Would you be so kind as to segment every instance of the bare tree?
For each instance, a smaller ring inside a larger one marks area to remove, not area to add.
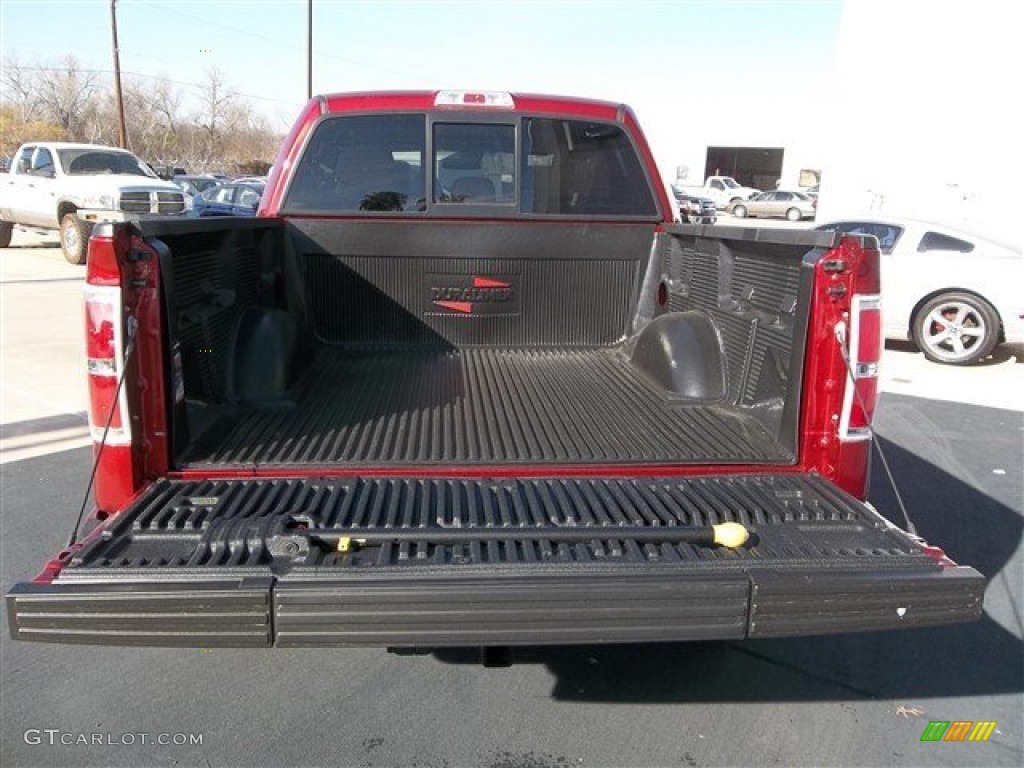
[[[149,105],[156,118],[159,132],[159,142],[158,155],[164,159],[179,150],[179,127],[182,98],[181,92],[174,87],[167,78],[163,77],[157,81],[150,93]]]
[[[74,56],[69,55],[65,57],[60,66],[51,70],[43,71],[35,84],[37,91],[37,102],[43,110],[44,115],[62,127],[73,136],[87,119],[87,113],[92,107],[92,99],[97,90],[97,73],[83,71]]]
[[[24,66],[15,57],[4,57],[1,80],[5,101],[14,106],[18,111],[18,118],[23,122],[29,122],[40,117],[38,105],[34,97],[36,90],[36,80],[38,80],[38,71]]]
[[[207,71],[207,80],[204,90],[202,100],[203,108],[198,120],[205,133],[206,143],[204,155],[207,163],[219,154],[220,149],[219,142],[229,107],[237,96],[228,88],[218,67],[213,67]]]
[[[197,172],[265,169],[273,158],[280,139],[251,104],[233,91],[219,69],[211,69],[197,93],[198,108],[190,116],[184,112],[184,93],[166,78],[128,78],[123,92],[131,149],[145,160],[167,164],[184,165]],[[111,145],[117,144],[117,112],[108,77],[82,70],[75,58],[70,55],[56,64],[26,66],[12,58],[5,59],[0,86],[3,98],[0,115],[0,155],[12,154],[21,143],[42,140],[72,140]]]

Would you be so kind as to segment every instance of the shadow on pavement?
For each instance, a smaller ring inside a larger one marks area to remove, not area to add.
[[[514,664],[544,664],[555,678],[552,697],[558,700],[633,703],[687,703],[800,702],[881,699],[904,700],[1021,693],[1022,686],[1022,642],[987,616],[974,625],[941,629],[733,643],[694,643],[518,649],[513,652]],[[447,649],[434,652],[435,659],[452,664],[479,664],[479,657],[474,650]]]
[[[88,429],[88,414],[84,411],[74,413],[66,413],[15,422],[0,424],[0,439],[17,437],[42,433],[84,428]]]
[[[1020,564],[1018,554],[1024,529],[1021,513],[913,452],[879,438],[920,536],[944,549],[956,562],[973,566],[991,580],[986,593],[986,613],[978,623],[928,629],[730,643],[696,643],[515,649],[513,663],[544,664],[556,678],[552,697],[563,700],[632,703],[711,702],[805,702],[881,698],[902,700],[1021,693],[1024,689],[1024,642],[993,617],[993,612],[1020,632]],[[903,522],[879,461],[874,462],[872,502],[898,525]],[[443,649],[433,655],[442,662],[457,664],[480,663],[477,650]],[[903,408],[911,398],[888,396],[891,409]],[[927,422],[931,404],[917,403]]]
[[[47,236],[42,239],[35,242],[27,243],[14,243],[8,247],[14,249],[24,249],[28,250],[37,249],[60,248],[60,242],[59,237],[51,237]]]

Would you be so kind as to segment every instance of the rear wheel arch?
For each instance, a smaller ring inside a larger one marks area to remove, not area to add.
[[[78,210],[78,206],[71,202],[67,201],[62,201],[58,203],[57,212],[57,220],[59,224],[65,215],[69,213],[73,213]]]

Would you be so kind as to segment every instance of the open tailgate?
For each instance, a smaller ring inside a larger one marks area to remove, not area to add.
[[[977,571],[934,556],[867,506],[814,475],[781,474],[659,478],[451,479],[393,477],[188,480],[163,480],[154,484],[127,510],[94,531],[63,560],[63,566],[13,588],[7,596],[11,635],[19,640],[174,646],[430,646],[545,644],[732,639],[838,633],[970,622],[981,615],[985,580]],[[752,534],[746,545],[733,549],[689,540],[688,531],[724,522],[741,522]]]

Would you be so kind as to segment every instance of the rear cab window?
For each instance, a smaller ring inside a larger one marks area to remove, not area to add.
[[[356,215],[527,217],[620,218],[658,220],[659,213],[650,182],[628,134],[619,124],[577,119],[511,114],[466,115],[443,112],[435,113],[330,115],[317,124],[300,158],[285,195],[283,212]]]

